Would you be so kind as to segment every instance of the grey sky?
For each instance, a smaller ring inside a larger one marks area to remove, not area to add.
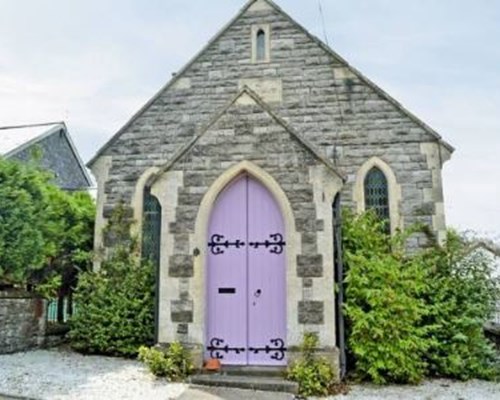
[[[88,160],[105,141],[113,134],[170,78],[171,74],[182,67],[244,4],[244,0],[80,0],[0,0],[0,125],[59,120],[65,120],[84,160]],[[367,76],[436,130],[458,150],[445,166],[444,179],[448,223],[463,229],[468,228],[500,237],[500,0],[322,0],[326,29],[331,47]],[[315,35],[324,40],[317,0],[277,0],[278,4]]]

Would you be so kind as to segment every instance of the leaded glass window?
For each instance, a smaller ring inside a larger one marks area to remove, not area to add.
[[[390,232],[390,220],[389,199],[387,178],[383,172],[378,167],[373,167],[366,176],[364,182],[365,206],[366,210],[372,209],[381,219],[387,221],[386,229]]]
[[[150,193],[150,190],[146,189],[144,192],[143,203],[142,237],[142,259],[149,260],[158,267],[160,258],[161,225],[161,206],[157,198]]]
[[[264,31],[265,30],[260,29],[257,33],[256,40],[256,60],[258,61],[262,61],[266,59],[266,35]]]

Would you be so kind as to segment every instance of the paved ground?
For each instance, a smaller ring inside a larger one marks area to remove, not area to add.
[[[190,387],[180,396],[178,400],[257,400],[292,400],[296,397],[290,394],[282,393],[264,392],[245,390],[238,389],[216,388]]]
[[[172,384],[165,381],[154,379],[142,365],[136,361],[108,357],[84,356],[72,352],[57,350],[38,350],[30,352],[11,355],[0,355],[0,400],[17,400],[16,396],[33,399],[62,400],[177,400],[292,400],[294,396],[287,394],[257,392],[233,389],[189,387],[183,384]],[[481,381],[457,382],[442,380],[432,380],[417,386],[393,386],[380,387],[369,385],[354,385],[348,394],[335,397],[330,400],[401,400],[411,399],[420,400],[500,400],[500,384]]]

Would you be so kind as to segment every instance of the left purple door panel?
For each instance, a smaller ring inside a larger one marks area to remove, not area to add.
[[[223,190],[219,196],[213,209],[209,225],[208,237],[209,241],[207,266],[208,270],[207,277],[208,283],[207,287],[208,313],[206,338],[207,358],[220,358],[223,363],[230,364],[247,364],[247,289],[245,284],[246,278],[246,253],[245,248],[241,243],[246,241],[247,201],[246,179],[238,179]]]

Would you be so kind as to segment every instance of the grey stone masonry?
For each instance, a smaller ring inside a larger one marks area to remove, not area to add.
[[[99,183],[97,225],[102,224],[112,208],[122,201],[132,206],[135,218],[141,219],[141,197],[145,186],[151,186],[151,193],[158,197],[162,207],[161,251],[158,330],[165,342],[180,340],[201,349],[203,345],[205,304],[204,260],[199,256],[206,236],[205,217],[209,213],[219,180],[242,165],[250,166],[275,187],[275,196],[283,198],[281,205],[287,225],[287,317],[288,345],[299,344],[304,331],[315,328],[325,349],[335,342],[335,324],[333,268],[333,215],[331,206],[337,193],[342,190],[341,204],[357,209],[364,205],[364,193],[359,197],[361,171],[373,161],[383,164],[388,178],[391,223],[396,228],[416,222],[426,222],[437,232],[444,227],[441,167],[454,149],[432,130],[310,34],[273,3],[267,0],[252,0],[222,31],[104,146],[90,163]],[[258,62],[253,51],[256,32],[261,29],[268,34],[266,58]],[[421,245],[423,238],[415,237],[413,246]],[[96,238],[96,248],[103,244]]]
[[[191,277],[193,273],[193,263],[191,254],[175,253],[175,249],[182,249],[187,236],[176,234],[180,223],[184,232],[193,234],[198,209],[188,194],[206,192],[212,183],[224,172],[228,165],[233,165],[244,159],[252,162],[273,176],[284,191],[293,209],[296,221],[318,221],[313,202],[312,186],[309,181],[309,168],[318,164],[318,160],[263,108],[258,104],[241,104],[233,103],[219,118],[169,169],[169,172],[184,172],[184,186],[179,188],[175,220],[179,222],[170,226],[169,231],[174,240],[174,253],[169,258],[169,277]],[[321,278],[323,274],[322,256],[315,253],[317,246],[316,234],[323,229],[322,224],[302,224],[300,231],[303,239],[303,248],[307,247],[308,256],[298,255],[297,260],[299,276]],[[171,307],[172,322],[191,322],[191,300],[180,299],[172,302]],[[306,247],[304,242],[312,243]],[[222,137],[219,132],[226,132]],[[282,161],[287,160],[286,166]]]
[[[334,53],[328,50],[274,5],[246,10],[179,74],[97,155],[112,156],[112,164],[105,187],[106,205],[114,205],[120,198],[130,202],[138,178],[147,168],[164,164],[184,145],[203,129],[240,89],[243,83],[249,84],[280,115],[298,132],[310,141],[345,172],[348,178],[342,198],[345,205],[352,205],[353,177],[361,165],[370,157],[377,156],[390,165],[402,187],[403,202],[397,207],[406,224],[421,221],[431,224],[435,211],[432,206],[423,204],[424,190],[435,190],[437,202],[442,193],[440,183],[432,180],[425,155],[421,153],[420,142],[441,143],[435,133],[409,113]],[[252,28],[256,25],[268,25],[270,29],[270,61],[257,63],[252,60]],[[227,138],[234,134],[234,127],[230,126],[217,131],[214,146],[224,145]],[[182,211],[193,214],[201,197],[183,192],[178,196],[187,197],[193,208]],[[212,149],[207,147],[208,153],[193,153],[192,158],[202,158],[208,168],[215,162],[209,159]],[[187,172],[185,178],[187,184],[201,184],[203,179],[199,174]],[[297,186],[295,190],[304,202],[312,202],[312,193]],[[240,141],[234,149],[243,155],[250,144]],[[282,157],[279,161],[283,167],[297,163],[293,158]],[[281,178],[291,181],[297,178],[292,172]],[[298,220],[298,224],[316,224],[315,220]],[[173,230],[182,232],[184,227],[180,221]]]
[[[28,294],[24,294],[5,292],[0,291],[0,354],[22,351],[41,345],[45,338],[45,305],[42,299],[32,297]]]
[[[299,307],[298,318],[300,324],[323,324],[324,320],[324,312],[323,303],[319,301],[299,301]]]

